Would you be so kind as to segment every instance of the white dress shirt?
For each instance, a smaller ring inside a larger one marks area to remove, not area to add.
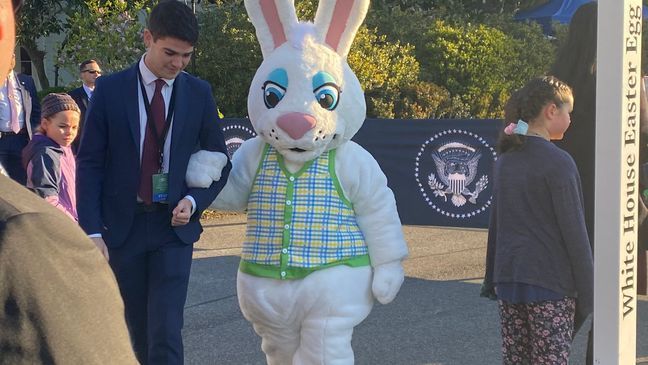
[[[10,92],[7,80],[6,78],[4,84],[0,89],[0,131],[6,132],[8,131],[12,131],[11,126],[11,108],[8,93],[13,92],[18,105],[18,118],[21,130],[25,125],[25,115],[22,98],[22,95],[20,87],[20,82],[13,71],[7,76],[13,78],[15,82],[16,88]]]
[[[87,96],[88,100],[91,100],[92,94],[94,90],[94,88],[92,88],[92,89],[85,84],[82,85],[82,86]]]
[[[146,54],[139,61],[139,68],[147,95],[148,102],[151,103],[155,89],[155,82],[158,78],[146,65],[144,61]],[[147,124],[147,117],[146,108],[142,99],[141,88],[138,80],[138,95],[140,122],[140,163],[141,160]],[[173,117],[165,141],[163,149],[163,154],[162,171],[168,174],[170,153],[169,154],[172,137],[173,123]],[[165,103],[165,119],[168,112],[175,79],[163,79],[166,84],[162,88],[161,92]],[[195,213],[196,205],[194,198],[189,195],[184,197],[191,201],[192,205],[192,209],[191,214]]]
[[[144,61],[146,53],[140,60],[138,67],[140,71],[149,103],[151,102],[155,89],[155,81],[159,78],[154,75],[146,65]],[[148,118],[143,100],[139,78],[137,87],[138,93],[138,97],[140,129],[140,143],[139,156],[141,160]],[[163,150],[163,162],[162,169],[164,173],[168,173],[169,165],[169,153],[172,136],[173,122],[173,117],[167,135]],[[172,92],[174,80],[162,79],[166,82],[161,91],[165,104],[165,118],[168,111]],[[196,203],[194,197],[187,195],[184,197],[192,203],[191,214],[192,216],[196,209]],[[98,237],[102,237],[101,233],[88,234],[90,238]],[[143,201],[138,196],[138,202]]]

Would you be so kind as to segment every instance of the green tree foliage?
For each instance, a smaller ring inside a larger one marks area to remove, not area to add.
[[[486,17],[484,21],[485,24],[500,31],[506,35],[508,46],[512,51],[511,58],[503,59],[499,61],[505,64],[507,70],[505,76],[514,90],[520,87],[533,77],[547,73],[555,59],[557,48],[557,42],[543,34],[542,28],[538,23],[513,21],[511,15],[492,15]],[[555,36],[562,40],[566,35],[566,26],[557,24]]]
[[[361,27],[358,32],[348,56],[348,63],[358,78],[365,92],[367,104],[367,113],[368,117],[385,118],[392,118],[396,117],[395,109],[400,108],[399,90],[405,86],[414,84],[418,80],[419,65],[414,56],[412,47],[407,45],[403,46],[398,42],[391,43],[386,41],[386,37],[378,35],[376,31]]]
[[[200,26],[200,37],[196,49],[196,74],[211,83],[220,111],[227,117],[238,117],[247,115],[247,94],[254,74],[262,59],[260,48],[256,38],[253,26],[248,19],[242,0],[218,2],[214,5],[206,6],[197,14]]]
[[[78,73],[78,64],[87,59],[96,59],[106,73],[122,70],[137,61],[144,51],[144,45],[142,39],[143,24],[139,17],[145,15],[146,10],[144,1],[104,0],[86,0],[86,8],[74,12],[70,15],[68,36],[62,45],[57,62],[74,74]]]
[[[17,21],[18,43],[27,51],[37,73],[42,87],[49,88],[49,81],[45,71],[44,60],[46,53],[39,45],[37,41],[40,37],[44,37],[54,34],[64,33],[68,27],[66,14],[82,7],[82,1],[78,0],[31,0],[25,2],[20,12],[20,16]]]
[[[369,117],[398,118],[501,117],[503,104],[510,93],[532,77],[545,73],[549,68],[566,33],[566,26],[556,25],[556,40],[545,37],[537,24],[513,21],[514,12],[543,5],[549,0],[373,0],[364,26],[360,28],[347,60],[365,89]],[[144,51],[141,36],[145,14],[140,9],[148,9],[157,0],[28,0],[21,16],[19,34],[21,43],[28,51],[44,87],[49,86],[43,64],[44,52],[40,51],[35,40],[41,36],[56,33],[67,34],[56,63],[76,74],[79,62],[89,58],[97,59],[107,72],[119,70],[135,62]],[[196,48],[195,63],[187,69],[211,83],[221,110],[228,116],[242,116],[247,114],[246,100],[250,82],[261,61],[261,54],[252,25],[249,21],[242,0],[214,0],[213,4],[203,2],[197,13],[202,34]],[[318,1],[297,0],[295,4],[299,19],[313,20]],[[648,32],[643,32],[644,44],[648,44]],[[648,69],[648,57],[643,57],[644,69]]]
[[[380,33],[386,35],[389,42],[399,41],[414,46],[414,54],[420,65],[419,80],[436,84],[446,88],[450,93],[451,104],[443,114],[455,117],[498,117],[502,115],[501,107],[512,90],[520,86],[530,78],[546,72],[554,58],[556,46],[551,40],[544,36],[538,24],[513,21],[512,14],[483,13],[476,10],[445,16],[451,7],[465,7],[468,2],[460,1],[445,1],[446,8],[431,10],[423,6],[425,2],[413,6],[410,0],[408,6],[385,6],[393,0],[384,0],[373,7],[367,18],[368,26],[377,28]],[[476,23],[470,18],[479,13],[480,22]]]
[[[373,8],[385,9],[397,7],[403,10],[427,11],[432,10],[438,14],[445,18],[457,16],[471,18],[485,14],[494,14],[513,13],[516,11],[530,9],[547,3],[551,0],[373,0]]]
[[[426,42],[424,31],[429,28],[436,18],[435,13],[427,10],[401,9],[401,7],[386,7],[372,6],[368,14],[365,22],[367,27],[377,29],[379,34],[385,35],[390,43],[398,41],[413,46],[418,60],[421,60],[418,50],[423,48]]]
[[[429,82],[421,81],[416,81],[415,83],[401,87],[397,92],[398,103],[396,104],[395,113],[399,118],[410,119],[430,119],[453,118],[464,118],[469,116],[469,112],[463,103],[457,98],[453,99],[448,91],[444,88]]]
[[[481,25],[452,26],[438,21],[425,32],[430,41],[426,44],[424,53],[426,62],[433,82],[445,86],[452,95],[460,95],[463,102],[469,105],[472,115],[479,118],[489,118],[499,116],[511,88],[511,84],[508,78],[510,69],[506,66],[515,56],[513,50],[509,45],[509,38],[501,31]]]
[[[248,20],[241,0],[234,1],[218,1],[213,5],[203,7],[203,11],[198,14],[201,27],[201,36],[197,48],[196,71],[198,75],[211,83],[221,110],[226,116],[238,116],[247,115],[246,100],[250,83],[258,66],[261,62],[261,53],[252,24]],[[388,42],[385,36],[379,36],[375,31],[362,27],[358,33],[348,57],[349,66],[353,69],[366,93],[369,117],[391,118],[396,116],[395,110],[400,108],[399,88],[413,84],[417,81],[419,66],[413,54],[411,46],[404,46],[397,42]],[[301,20],[312,19],[315,10],[313,2],[300,1],[295,5]]]
[[[437,105],[434,100],[425,100],[413,97],[406,98],[402,97],[401,92],[411,95],[413,89],[420,88],[432,93],[429,97],[443,100],[442,106],[448,105],[447,91],[440,87],[419,82],[419,64],[414,54],[414,49],[411,45],[403,44],[396,39],[389,41],[386,35],[378,33],[377,29],[363,26],[358,30],[347,59],[349,65],[358,78],[365,93],[367,105],[367,116],[371,118],[394,118],[398,117],[427,118],[436,112]],[[312,1],[302,1],[296,1],[296,9],[299,19],[312,21],[314,17],[317,3]]]

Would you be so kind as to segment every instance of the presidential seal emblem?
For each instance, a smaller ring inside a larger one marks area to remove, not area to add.
[[[231,158],[236,151],[241,145],[245,140],[255,137],[256,133],[249,127],[241,123],[234,122],[227,125],[223,127],[223,132],[228,154]]]
[[[489,190],[489,179],[488,175],[497,156],[495,150],[484,138],[473,132],[459,129],[452,129],[437,133],[423,143],[416,158],[415,177],[420,190],[427,204],[438,213],[451,218],[469,218],[484,212],[491,204],[491,196]]]

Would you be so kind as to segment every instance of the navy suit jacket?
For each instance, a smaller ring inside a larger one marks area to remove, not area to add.
[[[30,106],[24,105],[29,121],[28,132],[31,137],[36,129],[40,124],[41,111],[40,104],[36,89],[34,80],[31,76],[24,74],[16,74],[17,78],[23,93],[23,102],[26,103],[25,92],[28,94],[30,101],[29,100]]]
[[[140,172],[140,123],[137,68],[136,64],[130,68],[115,74],[99,78],[88,109],[77,160],[77,208],[81,227],[89,234],[102,233],[107,246],[112,248],[119,247],[127,237],[134,219]],[[182,241],[188,244],[197,241],[202,230],[199,220],[202,212],[215,198],[225,184],[232,164],[228,163],[219,182],[215,182],[208,188],[188,188],[184,179],[190,155],[200,149],[227,153],[216,107],[209,84],[183,72],[175,78],[175,113],[171,132],[168,190],[169,212],[187,193],[196,200],[196,211],[186,225],[173,228]]]
[[[81,87],[73,89],[68,94],[74,99],[78,106],[81,112],[81,121],[83,121],[89,101],[85,90],[82,85]]]
[[[86,113],[89,102],[87,94],[83,86],[72,90],[68,93],[74,100],[77,104],[80,110],[80,120],[78,132],[77,136],[73,142],[72,147],[76,154],[78,149],[82,133],[85,120]]]

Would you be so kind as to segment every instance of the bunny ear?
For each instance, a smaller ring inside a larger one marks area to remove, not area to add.
[[[264,57],[287,41],[287,37],[289,30],[293,28],[298,22],[293,0],[245,0],[245,6],[252,23],[255,27],[258,40]]]
[[[341,56],[346,58],[356,33],[366,15],[369,5],[369,0],[320,0],[314,22],[317,32],[322,40]]]

